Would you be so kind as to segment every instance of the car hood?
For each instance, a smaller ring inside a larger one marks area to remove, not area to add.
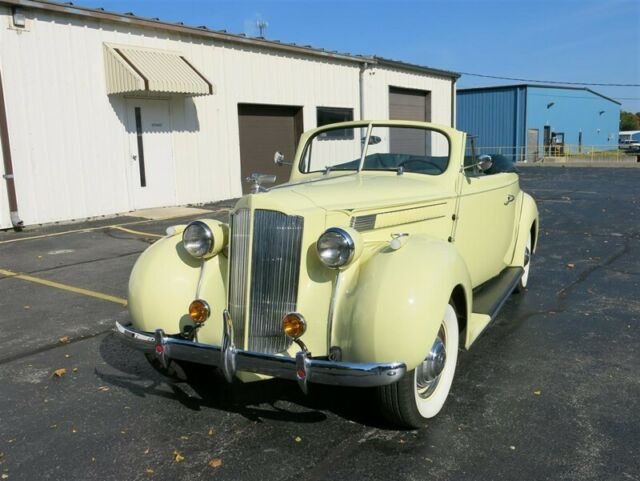
[[[293,192],[305,198],[316,206],[328,210],[349,210],[372,209],[379,207],[391,207],[395,205],[404,205],[416,202],[423,202],[433,199],[439,199],[450,196],[454,189],[453,184],[448,190],[444,184],[446,180],[440,176],[429,176],[421,174],[405,174],[399,177],[395,172],[385,173],[365,173],[352,174],[316,179],[306,182],[294,184],[286,184],[272,190],[272,194],[288,192]]]

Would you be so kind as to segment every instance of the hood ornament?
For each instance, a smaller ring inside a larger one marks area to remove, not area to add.
[[[262,186],[263,183],[273,184],[276,180],[276,176],[269,174],[253,173],[244,180],[251,184],[251,193],[254,194],[262,192],[266,192],[269,190]]]

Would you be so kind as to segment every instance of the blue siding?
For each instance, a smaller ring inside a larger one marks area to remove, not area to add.
[[[468,133],[479,137],[476,142],[477,146],[481,147],[483,152],[493,153],[490,148],[495,147],[513,147],[520,148],[524,146],[525,138],[525,131],[524,126],[526,107],[525,88],[521,86],[498,88],[486,91],[477,90],[467,91],[457,91],[457,128]],[[510,156],[515,154],[515,151],[501,151]]]
[[[539,142],[542,147],[544,126],[550,126],[552,132],[565,132],[565,143],[576,147],[579,142],[579,133],[582,132],[582,145],[586,147],[594,146],[600,149],[616,149],[618,144],[618,130],[620,111],[620,106],[614,102],[587,90],[577,89],[542,88],[534,86],[528,86],[527,107],[527,129],[539,129],[540,133]]]

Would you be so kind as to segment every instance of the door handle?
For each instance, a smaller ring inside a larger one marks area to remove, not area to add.
[[[511,194],[509,194],[505,203],[504,204],[505,206],[509,204],[515,200],[515,196]]]

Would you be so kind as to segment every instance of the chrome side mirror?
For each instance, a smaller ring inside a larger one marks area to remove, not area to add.
[[[292,162],[289,162],[285,160],[285,158],[284,154],[279,151],[276,151],[273,159],[275,164],[279,166],[288,165],[292,165]]]
[[[266,183],[271,184],[276,181],[276,176],[268,174],[253,173],[245,179],[246,182],[251,183],[251,193],[267,192],[267,189],[260,184]]]
[[[472,168],[474,172],[484,172],[492,167],[493,161],[490,155],[485,154],[478,156],[475,163],[461,167],[460,172],[464,172]]]
[[[493,164],[492,157],[489,155],[485,154],[478,156],[478,160],[476,164],[477,168],[482,172],[483,172],[491,168]]]

